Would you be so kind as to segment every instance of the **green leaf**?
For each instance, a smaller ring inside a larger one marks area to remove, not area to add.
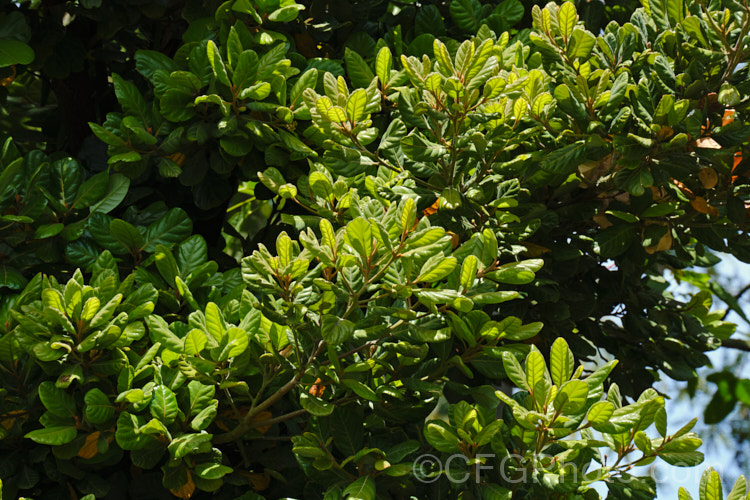
[[[585,146],[582,140],[578,142],[556,149],[547,155],[541,162],[541,167],[553,173],[562,174],[569,174],[575,171],[580,164],[583,163],[585,154]],[[571,5],[568,2],[563,5]]]
[[[174,244],[182,241],[188,237],[192,231],[192,221],[185,211],[179,208],[172,208],[157,221],[148,226],[145,235],[145,245],[143,249],[148,252],[153,252],[157,244],[162,244],[169,248]]]
[[[206,325],[208,329],[208,333],[218,342],[220,343],[225,335],[227,330],[227,327],[223,316],[217,305],[210,301],[206,306],[205,313]]]
[[[413,227],[415,223],[416,219],[416,204],[413,198],[407,198],[403,203],[401,207],[400,221],[402,232],[409,232]]]
[[[73,203],[71,208],[82,207],[87,207],[101,200],[102,197],[107,193],[109,182],[109,176],[107,172],[101,172],[93,176],[83,183],[77,192],[75,201]]]
[[[327,176],[323,172],[315,171],[310,173],[308,180],[308,183],[313,193],[321,198],[328,201],[333,202],[333,186]],[[287,265],[289,261],[286,264],[282,258],[281,261],[283,266]]]
[[[460,449],[461,439],[456,435],[451,427],[445,422],[441,420],[433,420],[425,423],[424,434],[425,438],[433,447],[439,451],[449,453],[457,453]]]
[[[210,405],[200,411],[193,419],[190,424],[192,429],[198,431],[206,429],[213,421],[216,417],[217,413],[217,408],[218,402],[214,400]]]
[[[346,107],[347,116],[351,122],[359,122],[366,118],[366,107],[368,99],[367,92],[363,89],[357,89],[349,96]]]
[[[231,86],[225,65],[218,48],[213,40],[209,40],[207,46],[207,51],[208,59],[215,77],[222,83],[227,86]]]
[[[405,155],[411,160],[419,162],[430,162],[435,163],[446,155],[448,151],[444,146],[430,142],[418,133],[412,133],[401,139],[401,147]]]
[[[529,389],[529,385],[528,385],[524,370],[514,355],[507,351],[503,351],[502,354],[503,365],[507,376],[516,387],[527,390]]]
[[[85,405],[84,410],[84,415],[87,421],[98,426],[104,424],[114,417],[115,413],[115,408],[107,396],[99,388],[95,388],[88,391],[84,398]]]
[[[168,284],[171,287],[175,286],[175,278],[181,274],[176,261],[170,250],[166,247],[162,245],[156,245],[154,256],[156,266],[159,272]]]
[[[588,384],[581,380],[571,380],[562,384],[554,401],[554,405],[556,409],[564,414],[575,414],[585,406],[589,391]]]
[[[335,408],[334,404],[325,401],[306,392],[302,392],[300,395],[300,405],[310,414],[319,417],[325,417],[331,414]]]
[[[211,450],[211,434],[202,433],[200,434],[186,434],[175,439],[169,444],[168,449],[171,455],[175,459],[179,459],[191,454],[196,454],[206,453]]]
[[[207,462],[205,463],[197,464],[194,469],[197,476],[203,479],[210,480],[220,479],[227,474],[233,472],[233,468],[217,463]]]
[[[368,259],[373,250],[373,243],[371,226],[369,222],[361,216],[347,224],[345,233],[347,241],[354,249],[358,253],[364,258]]]
[[[135,57],[136,62],[135,64],[136,70],[147,79],[151,80],[154,72],[157,70],[164,70],[168,73],[179,70],[179,65],[172,59],[161,52],[150,50],[141,50],[136,50]]]
[[[213,385],[207,385],[195,380],[193,380],[188,383],[189,407],[185,412],[190,416],[194,416],[202,411],[213,403],[217,403],[214,399],[216,387]]]
[[[25,437],[32,440],[37,443],[47,445],[57,446],[69,443],[75,439],[77,435],[77,430],[75,426],[56,426],[35,430],[28,433],[23,437]]]
[[[9,38],[2,38],[0,41],[0,67],[5,67],[20,64],[25,65],[29,64],[34,60],[35,54],[33,49],[27,44],[18,40]]]
[[[343,492],[343,494],[347,500],[375,500],[376,496],[376,484],[374,480],[371,476],[367,475],[359,478],[348,486]]]
[[[144,236],[141,233],[135,226],[121,219],[113,219],[110,223],[109,228],[112,236],[127,249],[130,254],[135,256],[139,253],[145,244]]]
[[[481,13],[481,3],[477,0],[452,0],[449,7],[450,13],[455,24],[462,30],[467,33],[476,33],[480,25]]]
[[[457,261],[455,257],[445,257],[441,254],[437,254],[426,261],[422,267],[416,281],[420,281],[430,283],[438,281],[444,278],[453,272],[457,264]]]
[[[350,456],[355,454],[362,449],[364,443],[363,413],[358,405],[349,405],[337,407],[329,418],[330,430],[334,445],[344,456]]]
[[[124,175],[117,173],[109,176],[105,194],[89,207],[91,214],[95,212],[108,213],[119,205],[125,197],[128,191],[130,184],[130,179]]]
[[[154,343],[158,342],[171,351],[177,353],[185,351],[183,341],[172,332],[166,322],[161,316],[155,315],[149,315],[146,319],[149,331],[149,336]]]
[[[704,472],[701,478],[699,489],[699,494],[700,500],[723,500],[723,492],[721,480],[719,475],[712,467],[708,467]]]
[[[346,122],[347,118],[345,110],[339,106],[332,106],[326,111],[325,115],[330,122],[338,123],[342,123]]]
[[[76,415],[76,406],[74,398],[65,391],[56,387],[52,381],[43,381],[38,388],[38,393],[41,401],[45,408],[54,416],[66,419],[73,419]]]
[[[144,125],[148,125],[149,110],[142,96],[135,85],[131,82],[122,78],[118,74],[113,74],[112,79],[114,86],[116,97],[125,113],[136,116]]]
[[[380,399],[373,389],[363,383],[356,380],[348,379],[343,379],[342,383],[353,391],[360,397],[367,400],[376,402],[380,401]]]
[[[465,258],[462,264],[459,283],[463,288],[467,290],[471,288],[476,278],[478,267],[478,261],[477,257],[473,255],[470,255]]]
[[[661,408],[656,412],[654,420],[655,426],[657,430],[662,437],[666,437],[667,433],[667,414],[665,409]]]
[[[353,85],[362,88],[358,90],[364,90],[370,83],[375,76],[369,66],[361,56],[356,52],[346,47],[344,59],[345,59],[347,74]]]
[[[204,348],[207,342],[207,339],[205,335],[201,330],[197,329],[192,329],[186,336],[184,340],[184,353],[187,355],[194,355],[200,353]]]
[[[289,93],[289,107],[293,109],[300,107],[304,107],[304,103],[302,97],[305,90],[309,88],[314,88],[318,80],[318,70],[315,68],[311,68],[306,71],[296,80]]]
[[[50,169],[50,193],[58,203],[62,205],[62,209],[66,209],[70,208],[83,181],[84,177],[84,171],[80,164],[75,160],[71,158],[63,158],[53,162]]]
[[[605,401],[599,401],[592,405],[587,414],[588,421],[595,425],[606,423],[612,415],[615,409],[611,402]]]
[[[60,233],[65,227],[63,223],[53,223],[39,226],[34,234],[34,239],[44,239],[52,237]]]
[[[161,114],[168,120],[172,122],[182,122],[190,119],[195,115],[194,104],[195,96],[191,93],[185,91],[181,89],[169,89],[164,94],[159,101]]]
[[[560,33],[566,41],[569,38],[573,31],[578,20],[578,16],[574,4],[570,2],[565,2],[560,7],[558,14],[558,22]]]
[[[691,451],[689,452],[660,452],[658,456],[663,460],[671,465],[679,467],[692,467],[701,464],[705,458],[703,452]],[[721,500],[721,495],[714,497]],[[706,498],[713,498],[709,496]]]
[[[596,38],[591,32],[576,28],[573,32],[568,42],[567,52],[568,58],[586,60],[596,44]]]
[[[12,182],[18,173],[22,171],[24,164],[23,158],[17,158],[5,166],[0,175],[0,194],[3,194],[8,188],[12,186]]]
[[[550,358],[550,370],[553,383],[559,387],[564,383],[570,379],[573,373],[575,360],[573,355],[569,348],[567,343],[562,337],[558,337],[554,342],[551,349]]]
[[[392,67],[392,61],[393,57],[390,50],[387,46],[380,49],[376,57],[376,62],[375,66],[377,75],[380,81],[381,86],[386,86],[390,80],[390,74]]]
[[[222,350],[218,359],[222,361],[241,355],[247,348],[249,344],[248,335],[243,329],[236,327],[230,327],[227,331],[221,346]]]
[[[102,326],[110,320],[123,298],[122,294],[118,293],[111,298],[108,302],[101,306],[90,322],[89,326],[93,328]]]
[[[300,11],[306,9],[303,5],[296,3],[290,5],[286,5],[280,8],[275,10],[268,15],[268,20],[273,22],[286,23],[290,22],[297,18]]]
[[[322,317],[321,324],[321,333],[324,340],[331,345],[338,345],[350,339],[354,333],[354,324],[348,320],[340,318],[334,315],[327,314]]]
[[[526,356],[525,366],[526,382],[528,387],[533,388],[535,387],[537,383],[549,377],[547,374],[547,368],[545,360],[541,353],[537,350],[533,350]]]
[[[726,500],[744,500],[746,496],[746,487],[747,489],[746,481],[744,476],[740,475],[736,481]]]
[[[163,385],[156,385],[153,390],[150,406],[150,412],[153,417],[167,425],[173,422],[177,416],[179,410],[175,394],[167,387]]]
[[[594,249],[602,258],[610,258],[618,256],[627,251],[633,241],[635,233],[634,227],[626,224],[619,224],[603,230],[594,237],[595,245]]]
[[[482,498],[484,500],[511,500],[513,493],[513,491],[502,487],[496,484],[486,484],[481,486]]]
[[[487,273],[486,277],[501,283],[512,284],[526,284],[532,282],[535,277],[535,272],[542,268],[544,262],[542,259],[530,259],[525,261],[504,264],[498,267],[498,270]]]
[[[14,268],[5,264],[0,264],[0,289],[5,288],[13,290],[22,290],[26,285],[27,281],[21,272]]]

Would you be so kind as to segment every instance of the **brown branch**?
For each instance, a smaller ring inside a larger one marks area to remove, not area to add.
[[[730,338],[722,340],[722,347],[726,347],[736,349],[747,352],[750,352],[750,341],[739,339]]]

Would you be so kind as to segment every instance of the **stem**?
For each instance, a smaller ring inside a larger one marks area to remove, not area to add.
[[[307,362],[294,376],[294,377],[261,403],[251,409],[237,426],[232,430],[217,437],[214,442],[218,444],[234,441],[242,437],[247,431],[251,429],[254,423],[253,421],[255,416],[268,408],[278,401],[294,388],[299,382],[312,362],[322,351],[326,342],[320,342],[317,348],[311,355]]]

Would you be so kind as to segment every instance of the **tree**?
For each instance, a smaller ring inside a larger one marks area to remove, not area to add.
[[[526,9],[518,0],[401,3],[232,0],[225,2],[24,2],[8,4],[0,25],[0,64],[7,68],[4,148],[0,157],[0,233],[3,237],[0,320],[0,476],[11,495],[175,496],[185,498],[214,492],[223,498],[343,497],[596,498],[592,485],[603,480],[613,498],[656,495],[653,479],[633,475],[633,468],[659,459],[680,467],[703,461],[692,425],[669,429],[662,395],[650,388],[661,372],[676,380],[693,380],[708,351],[727,343],[736,326],[710,307],[717,288],[702,289],[683,302],[666,292],[665,271],[717,264],[717,250],[747,261],[750,242],[746,233],[747,48],[750,8],[737,2],[698,4],[664,0],[631,11],[569,3]],[[92,97],[81,111],[71,111],[81,92]],[[59,35],[53,48],[40,36],[44,29]],[[617,453],[616,464],[603,463],[604,449]],[[600,353],[615,359],[597,368]],[[419,461],[428,453],[439,470]]]

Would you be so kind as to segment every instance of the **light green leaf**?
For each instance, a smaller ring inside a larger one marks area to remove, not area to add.
[[[477,274],[478,266],[478,261],[477,257],[473,255],[469,255],[469,256],[465,258],[462,264],[460,275],[460,284],[463,288],[468,290],[472,287]]]
[[[574,414],[584,407],[589,391],[588,384],[581,380],[570,380],[561,386],[554,401],[554,405],[557,411],[567,414]]]
[[[348,117],[351,122],[358,122],[363,121],[366,117],[366,107],[368,99],[367,92],[361,88],[356,90],[349,96],[346,107],[346,112]]]
[[[186,336],[184,340],[184,353],[187,355],[194,355],[200,353],[204,348],[207,342],[207,339],[204,333],[199,329],[192,329]]]
[[[222,350],[219,359],[224,360],[238,356],[246,350],[249,344],[248,334],[243,329],[236,327],[230,327],[227,331],[225,338],[226,344],[222,346]]]
[[[420,281],[429,283],[441,280],[453,272],[457,264],[457,261],[455,257],[444,257],[441,253],[428,259],[422,267],[419,276],[416,281]]]
[[[354,249],[358,253],[364,258],[368,258],[371,254],[373,249],[373,243],[371,225],[366,219],[360,217],[350,222],[346,227],[346,237],[349,243]]]
[[[339,106],[332,106],[326,111],[325,115],[329,121],[336,123],[341,123],[346,122],[347,118],[345,110]]]
[[[226,333],[227,328],[222,314],[217,305],[210,301],[206,306],[205,315],[208,332],[216,341],[220,343]]]
[[[156,385],[153,390],[150,406],[150,414],[156,419],[167,425],[173,422],[177,415],[179,410],[175,394],[167,386],[161,385]]]
[[[553,383],[559,387],[565,382],[569,380],[573,373],[574,369],[574,357],[568,346],[567,342],[562,337],[558,337],[553,344],[550,355],[550,361],[551,375]]]
[[[392,67],[392,61],[393,57],[390,50],[387,46],[381,48],[376,57],[376,62],[375,66],[377,75],[381,85],[383,87],[387,85],[390,79],[390,74]]]
[[[528,390],[529,386],[523,369],[519,362],[513,354],[507,351],[503,351],[502,354],[503,364],[506,374],[510,380],[512,382],[519,388]]]
[[[747,486],[745,477],[741,474],[736,481],[726,500],[744,500],[746,495],[746,490]]]
[[[545,360],[542,354],[537,350],[532,350],[526,357],[525,365],[526,381],[529,387],[534,388],[538,382],[547,378],[548,380],[547,368]]]
[[[572,2],[565,2],[560,7],[558,14],[558,22],[560,33],[566,41],[572,33],[578,20],[578,15],[575,7]]]
[[[75,439],[77,435],[77,430],[75,426],[56,426],[35,430],[28,433],[23,437],[25,437],[32,440],[37,443],[47,445],[57,446],[69,443]]]
[[[454,432],[452,428],[446,422],[439,420],[432,420],[425,425],[424,431],[424,435],[426,439],[433,447],[439,451],[449,453],[459,452],[461,440]]]
[[[612,415],[615,409],[611,403],[607,401],[599,401],[592,405],[587,414],[588,421],[596,425],[606,423]]]
[[[231,86],[225,65],[218,48],[213,40],[209,40],[207,46],[207,51],[208,59],[215,77],[222,83],[227,86]]]

